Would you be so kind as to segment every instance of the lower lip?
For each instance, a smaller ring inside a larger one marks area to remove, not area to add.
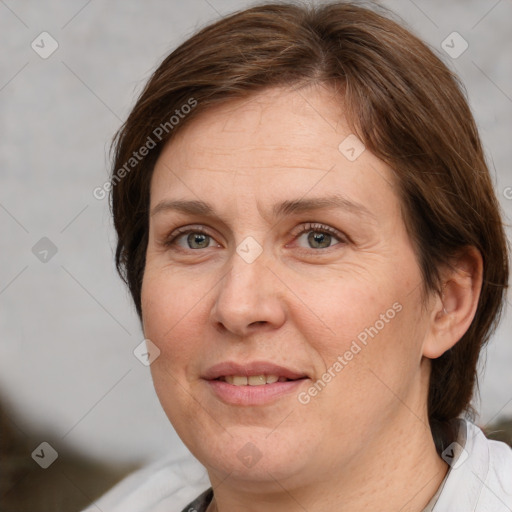
[[[206,381],[216,395],[223,401],[231,405],[239,405],[244,406],[268,404],[282,397],[298,392],[298,388],[304,384],[308,379],[298,379],[298,380],[279,382],[255,386],[246,385],[244,386],[236,386],[220,380],[210,380]]]

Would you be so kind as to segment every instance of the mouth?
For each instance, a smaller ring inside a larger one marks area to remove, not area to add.
[[[305,381],[310,377],[299,370],[276,365],[270,362],[258,361],[242,364],[228,361],[212,366],[201,377],[207,381],[212,392],[222,401],[231,405],[264,405],[275,401],[286,396],[293,395]]]
[[[206,370],[202,376],[205,380],[220,380],[234,385],[241,386],[247,385],[252,386],[256,386],[301,379],[309,377],[305,373],[298,370],[282,366],[266,361],[255,361],[244,363],[238,363],[230,361],[226,361],[215,365]]]
[[[257,386],[273,384],[277,382],[285,382],[299,380],[306,378],[307,377],[303,377],[295,379],[289,379],[285,377],[277,375],[268,375],[263,374],[259,375],[230,375],[222,376],[214,380],[225,382],[232,385],[239,386]]]

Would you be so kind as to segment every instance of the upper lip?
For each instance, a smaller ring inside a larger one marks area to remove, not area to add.
[[[266,361],[255,361],[241,364],[236,362],[226,361],[215,365],[207,369],[202,376],[205,380],[213,380],[220,377],[231,376],[243,376],[274,375],[293,380],[307,377],[307,375],[299,371],[295,371]]]

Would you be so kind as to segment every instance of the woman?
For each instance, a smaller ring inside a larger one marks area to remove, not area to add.
[[[200,31],[168,56],[153,75],[116,139],[111,206],[118,238],[117,264],[130,289],[143,326],[155,388],[163,408],[184,443],[207,471],[211,488],[197,484],[193,491],[206,490],[190,503],[195,470],[186,467],[178,485],[167,462],[123,483],[110,510],[263,511],[469,511],[512,510],[512,452],[505,444],[489,441],[469,419],[479,353],[496,326],[508,280],[508,256],[502,221],[473,118],[453,75],[423,43],[388,18],[348,2],[307,8],[289,4],[266,4],[229,16]]]

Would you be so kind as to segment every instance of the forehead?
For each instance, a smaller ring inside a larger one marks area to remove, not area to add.
[[[343,119],[343,108],[339,97],[335,97],[334,93],[324,87],[310,87],[306,89],[294,90],[279,88],[267,89],[244,99],[238,99],[210,108],[201,114],[181,131],[177,135],[168,145],[176,150],[186,144],[192,150],[187,152],[187,156],[195,160],[204,156],[203,152],[239,162],[250,161],[249,155],[257,153],[259,157],[258,162],[264,168],[266,160],[275,162],[283,152],[292,149],[296,156],[291,163],[313,162],[316,168],[326,156],[323,152],[318,152],[319,144],[332,147],[332,140],[338,140],[348,129]],[[294,157],[288,153],[285,158]]]
[[[182,129],[164,148],[155,166],[151,189],[151,206],[168,197],[204,199],[234,200],[235,187],[237,196],[258,197],[263,201],[275,202],[278,198],[292,200],[306,195],[315,196],[335,193],[377,206],[382,202],[385,187],[394,200],[393,174],[387,166],[368,151],[352,132],[344,116],[342,99],[329,89],[316,87],[298,90],[274,89],[263,91],[246,99],[233,101],[207,110]]]

